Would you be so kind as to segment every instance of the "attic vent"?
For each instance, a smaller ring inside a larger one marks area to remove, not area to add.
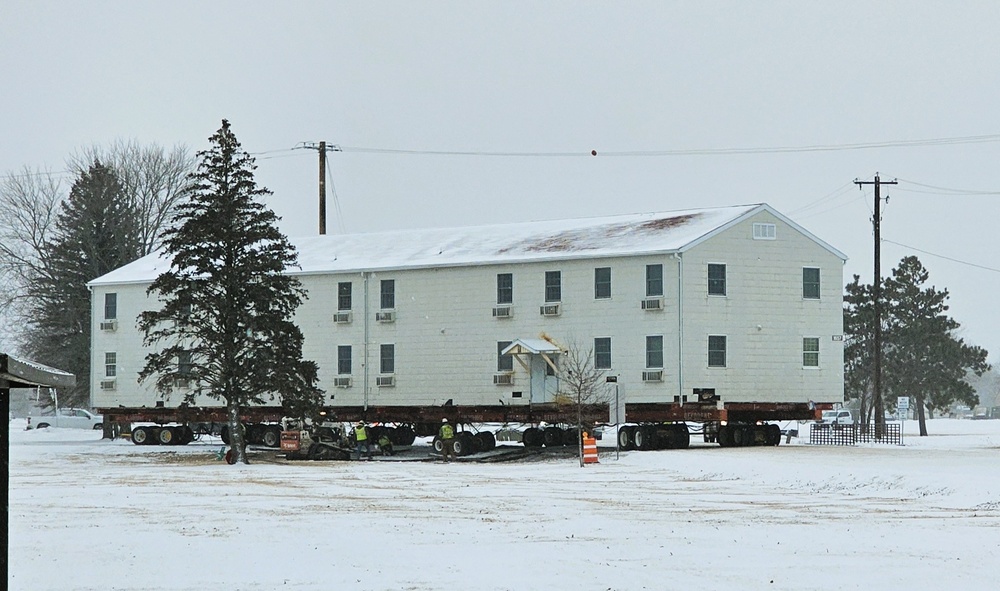
[[[102,380],[100,384],[101,389],[106,391],[111,390],[116,390],[116,380],[111,379],[109,380]]]
[[[103,331],[115,331],[117,327],[117,320],[106,320],[101,322],[100,323],[100,329]]]
[[[642,382],[661,382],[662,378],[663,370],[653,370],[651,371],[642,371]]]
[[[540,306],[540,311],[541,315],[546,316],[559,316],[561,313],[561,308],[560,304],[556,303],[557,304],[548,304]]]
[[[497,306],[493,308],[493,318],[511,318],[513,314],[511,306]]]
[[[352,315],[350,311],[342,311],[334,314],[333,318],[334,322],[339,324],[350,323],[352,320]]]
[[[382,323],[391,323],[395,321],[395,310],[387,310],[385,311],[376,312],[376,321]]]
[[[644,310],[663,310],[663,297],[649,297],[651,298],[646,298],[641,301],[641,308]]]
[[[376,387],[393,387],[395,384],[394,375],[388,375],[384,376],[376,376]]]
[[[776,225],[772,223],[753,223],[753,240],[776,240]]]

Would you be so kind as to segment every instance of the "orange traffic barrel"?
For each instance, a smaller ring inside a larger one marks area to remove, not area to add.
[[[583,450],[584,464],[589,464],[598,463],[598,454],[597,450],[596,439],[592,437],[589,437],[587,433],[584,433],[583,440]]]

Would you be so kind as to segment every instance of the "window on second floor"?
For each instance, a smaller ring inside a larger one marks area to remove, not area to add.
[[[193,372],[194,367],[193,362],[193,357],[191,351],[180,351],[178,354],[178,360],[177,371],[179,376],[186,377],[190,376]]]
[[[513,300],[513,281],[511,273],[501,273],[497,275],[496,282],[497,288],[497,304],[511,304]]]
[[[349,345],[339,345],[337,352],[338,374],[343,375],[350,375],[352,372],[352,347]]]
[[[663,368],[663,335],[646,336],[646,367],[655,369],[658,368]]]
[[[348,311],[352,309],[352,282],[338,282],[338,310],[343,311]]]
[[[802,297],[805,299],[820,299],[820,269],[816,268],[804,267],[802,277]]]
[[[382,344],[380,347],[380,373],[385,374],[390,374],[394,373],[394,367],[395,355],[394,344]]]
[[[391,310],[395,308],[395,281],[390,279],[388,280],[381,280],[380,291],[380,307],[384,310]]]
[[[117,372],[117,356],[116,352],[105,352],[105,377],[111,378],[116,376]]]
[[[726,265],[718,263],[710,263],[708,266],[708,294],[711,295],[725,296],[727,292],[726,279]]]
[[[663,296],[663,268],[662,264],[646,265],[646,297],[654,297]]]
[[[545,302],[561,302],[561,271],[547,271],[545,274]]]
[[[607,299],[611,298],[611,268],[608,267],[595,268],[595,299]]]
[[[509,372],[513,371],[513,356],[509,354],[505,355],[501,352],[512,344],[512,341],[499,341],[497,344],[497,372]]]
[[[594,369],[611,369],[612,365],[612,358],[611,337],[600,337],[594,339]]]
[[[104,319],[109,320],[117,319],[117,293],[106,293],[104,299]]]
[[[727,361],[727,337],[723,335],[710,335],[708,338],[708,367],[726,367]]]

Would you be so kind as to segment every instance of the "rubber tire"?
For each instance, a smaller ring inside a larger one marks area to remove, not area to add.
[[[221,429],[220,434],[223,444],[230,445],[230,434],[228,425],[224,425]]]
[[[522,442],[525,447],[530,447],[534,448],[543,446],[544,441],[541,429],[534,427],[529,427],[522,433]]]
[[[734,429],[727,425],[720,425],[717,436],[717,441],[720,447],[735,447],[734,434]]]
[[[769,445],[773,446],[777,446],[780,444],[782,435],[780,427],[776,424],[768,425],[769,441]]]
[[[131,434],[131,438],[132,442],[136,445],[144,445],[148,444],[150,438],[150,433],[146,427],[137,427],[132,430]]]
[[[180,445],[186,445],[194,441],[196,436],[194,432],[190,426],[183,426],[182,431],[181,439],[179,442]]]
[[[394,445],[409,446],[413,444],[417,435],[410,426],[402,426],[394,430],[395,439],[393,439]]]
[[[557,427],[546,427],[542,432],[543,442],[545,447],[562,446],[564,433],[562,429]]]
[[[468,440],[460,436],[456,436],[452,441],[452,448],[453,452],[456,457],[466,455],[471,452]]]
[[[480,446],[483,451],[489,451],[495,449],[496,445],[495,435],[489,431],[482,431],[476,434],[476,439],[480,441]]]
[[[619,428],[617,436],[618,436],[618,447],[622,450],[630,450],[634,448],[634,435],[635,427],[626,425]]]
[[[432,446],[435,452],[439,454],[443,454],[444,450],[444,442],[439,436],[435,436],[433,441]]]
[[[175,443],[177,433],[170,427],[162,427],[156,433],[156,437],[155,439],[158,444],[165,445],[171,445]]]
[[[682,423],[676,426],[676,432],[675,447],[678,449],[687,449],[690,445],[690,432],[686,423]]]
[[[651,449],[651,440],[649,436],[649,429],[644,426],[638,426],[634,431],[632,435],[634,448],[639,451],[643,451]]]
[[[280,447],[281,437],[281,428],[276,425],[270,425],[265,430],[263,434],[262,441],[263,445],[270,448],[276,448]]]

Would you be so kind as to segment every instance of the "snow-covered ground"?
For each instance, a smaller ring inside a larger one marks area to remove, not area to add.
[[[794,443],[773,448],[725,448],[698,444],[687,450],[617,453],[604,446],[599,464],[580,469],[575,459],[543,457],[517,463],[359,462],[285,462],[272,451],[255,453],[250,466],[230,466],[216,459],[219,442],[195,443],[185,447],[143,447],[100,440],[100,433],[63,429],[23,431],[23,421],[10,422],[9,588],[19,590],[71,589],[118,590],[553,589],[841,590],[845,589],[986,591],[1000,588],[1000,421],[934,420],[925,439],[907,435],[904,446],[820,447]]]

